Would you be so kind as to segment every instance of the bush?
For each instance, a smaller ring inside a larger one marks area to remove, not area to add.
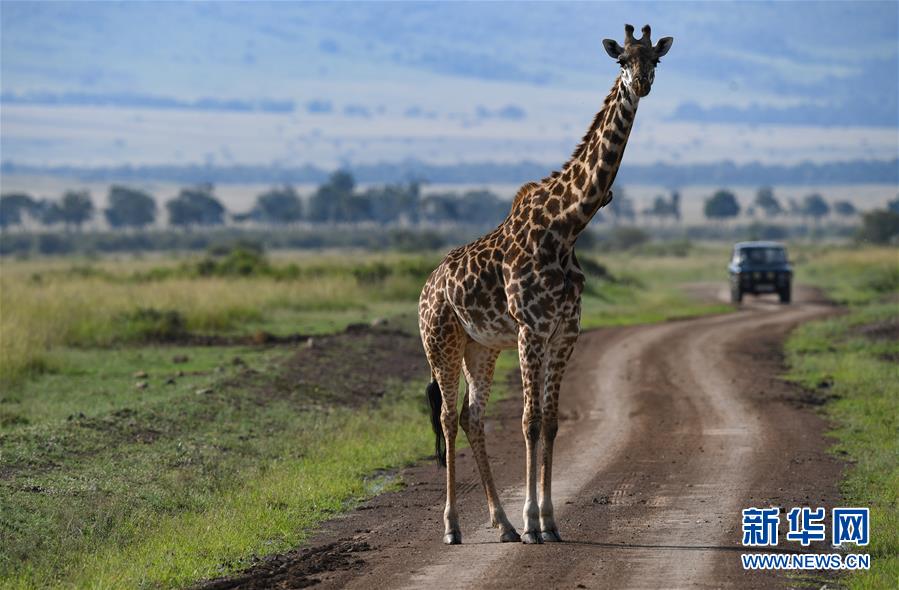
[[[748,229],[748,240],[784,240],[788,238],[789,234],[787,228],[777,225],[756,222],[749,225]]]
[[[578,257],[578,263],[584,273],[588,276],[604,280],[614,280],[607,267],[594,259],[589,257]]]
[[[888,244],[899,241],[899,213],[889,210],[874,210],[868,212],[863,215],[863,225],[859,230],[856,237],[858,241],[876,244]]]
[[[214,276],[230,277],[237,276],[245,277],[252,276],[268,276],[273,274],[273,269],[260,248],[254,249],[242,245],[232,248],[223,255],[210,255],[195,264],[196,274],[203,277]]]
[[[119,316],[119,320],[123,325],[122,332],[127,339],[157,341],[165,342],[177,340],[186,334],[186,322],[182,314],[176,310],[159,310],[155,308],[139,308],[131,312],[125,313]]]
[[[611,250],[628,250],[642,245],[648,242],[650,238],[649,234],[639,228],[631,226],[622,226],[613,228],[609,234],[601,239],[599,247]]]
[[[382,262],[377,262],[371,264],[363,265],[353,268],[352,273],[356,280],[361,285],[368,285],[380,283],[393,274],[393,268]]]
[[[899,268],[896,267],[875,268],[866,274],[862,282],[864,286],[873,291],[880,294],[886,294],[899,292]]]

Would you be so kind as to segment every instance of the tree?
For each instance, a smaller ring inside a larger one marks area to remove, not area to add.
[[[451,192],[430,194],[421,200],[420,211],[421,217],[429,221],[438,222],[464,223],[484,226],[498,224],[509,214],[510,202],[502,199],[494,193],[488,190],[471,190],[461,195]]]
[[[420,185],[415,181],[408,184],[387,185],[380,188],[371,188],[364,194],[369,201],[369,208],[373,219],[381,223],[389,223],[404,219],[414,222],[418,220],[419,210],[421,204]]]
[[[899,241],[899,213],[889,210],[880,209],[867,212],[863,215],[862,222],[863,222],[858,234],[858,239],[864,242],[868,242],[876,244],[889,244]]]
[[[182,189],[177,197],[166,204],[169,214],[169,220],[172,225],[179,226],[185,226],[198,225],[202,226],[219,225],[223,224],[226,208],[213,196],[213,186],[208,184],[195,187]]]
[[[704,206],[704,214],[706,218],[720,220],[736,217],[740,211],[740,206],[734,194],[728,190],[720,189],[711,197],[706,200]]]
[[[781,215],[784,211],[779,201],[775,197],[772,187],[760,187],[757,192],[753,203],[757,208],[762,210],[767,217],[775,217]]]
[[[681,197],[679,191],[673,190],[670,196],[670,202],[669,211],[671,216],[673,216],[676,222],[681,222]]]
[[[51,207],[47,217],[49,219],[63,222],[67,229],[70,225],[74,225],[79,231],[83,223],[87,221],[92,217],[94,210],[93,204],[90,195],[87,191],[67,191],[60,202],[55,207]]]
[[[680,218],[680,194],[676,191],[672,191],[670,199],[666,199],[663,195],[656,196],[654,201],[652,207],[647,208],[642,211],[643,215],[652,216],[662,219],[672,217],[679,222]]]
[[[140,228],[153,224],[156,218],[156,203],[152,196],[139,190],[113,184],[109,191],[108,201],[109,205],[104,213],[109,224],[115,228],[131,227]]]
[[[897,196],[897,198],[888,202],[887,205],[887,210],[891,211],[895,213],[899,213],[899,196]]]
[[[39,217],[42,209],[41,203],[25,193],[10,193],[0,196],[0,227],[4,228],[13,225],[20,225],[23,221],[23,213],[33,217]]]
[[[833,208],[834,212],[841,216],[846,217],[850,217],[856,215],[857,211],[855,207],[851,202],[847,201],[838,201],[833,204]]]
[[[625,190],[621,187],[616,185],[612,187],[613,197],[612,201],[607,205],[610,215],[614,218],[616,223],[622,220],[634,221],[636,217],[633,201],[626,196]]]
[[[349,202],[352,198],[355,187],[355,180],[350,172],[342,170],[338,170],[331,175],[326,183],[320,186],[310,200],[309,220],[320,222],[330,222],[341,221],[354,207],[350,206]]]
[[[302,202],[293,187],[286,186],[281,188],[273,188],[258,196],[254,209],[251,213],[251,218],[267,223],[280,224],[286,224],[300,221],[303,216]]]
[[[802,210],[804,215],[812,217],[816,222],[830,213],[830,207],[820,194],[815,193],[806,196],[803,201]]]

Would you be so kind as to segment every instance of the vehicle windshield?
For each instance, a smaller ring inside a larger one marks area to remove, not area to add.
[[[786,252],[781,248],[767,247],[769,248],[745,248],[740,250],[740,260],[743,262],[750,262],[756,264],[774,264],[786,262]]]

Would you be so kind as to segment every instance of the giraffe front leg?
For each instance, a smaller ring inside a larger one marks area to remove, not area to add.
[[[545,340],[523,326],[519,333],[519,355],[521,367],[524,399],[524,409],[522,417],[522,426],[526,447],[526,493],[523,511],[524,527],[522,542],[530,544],[543,542],[540,532],[539,509],[537,501],[537,451],[542,425],[541,402],[540,395],[543,383],[543,373],[545,361],[546,345]]]
[[[558,429],[558,415],[559,395],[564,372],[573,349],[579,332],[579,323],[576,319],[564,326],[551,345],[547,363],[543,404],[542,441],[543,453],[540,480],[541,493],[540,508],[541,538],[546,542],[561,542],[561,537],[555,520],[552,499],[552,467],[554,443]]]
[[[505,514],[492,474],[486,449],[484,418],[499,350],[490,349],[474,341],[467,343],[463,365],[464,375],[468,385],[468,389],[460,418],[460,423],[470,443],[485,490],[492,526],[500,528],[500,542],[519,542],[521,538]]]

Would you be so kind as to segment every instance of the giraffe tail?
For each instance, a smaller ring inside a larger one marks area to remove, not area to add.
[[[426,389],[426,393],[430,412],[431,425],[435,434],[435,453],[437,461],[441,466],[446,467],[446,455],[445,438],[440,420],[440,416],[442,408],[442,394],[439,386],[436,380],[432,380]]]

